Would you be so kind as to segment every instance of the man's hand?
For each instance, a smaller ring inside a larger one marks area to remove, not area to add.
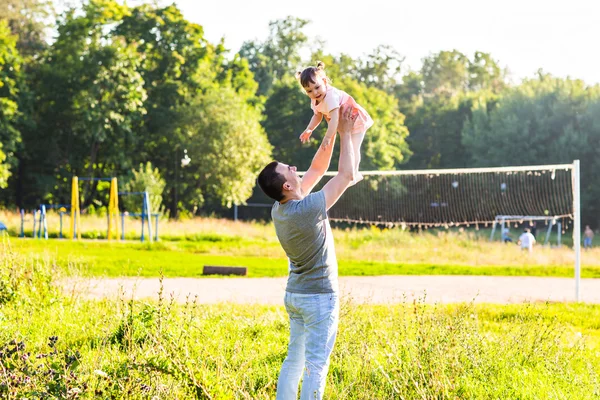
[[[351,104],[343,104],[340,108],[340,119],[338,125],[338,132],[342,135],[346,135],[351,133],[355,121],[357,117],[357,114]]]

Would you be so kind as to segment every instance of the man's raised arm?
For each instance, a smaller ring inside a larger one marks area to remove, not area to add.
[[[348,106],[340,109],[341,118],[338,126],[338,130],[340,137],[340,153],[338,173],[324,186],[323,191],[325,196],[326,206],[327,210],[334,205],[349,186],[354,179],[354,162],[354,150],[351,138],[351,132],[356,116],[352,114],[352,107]]]
[[[330,145],[324,150],[320,145],[313,159],[310,167],[304,175],[302,179],[302,192],[306,194],[310,193],[314,187],[321,179],[327,171],[329,167],[333,150],[335,143],[335,135]]]

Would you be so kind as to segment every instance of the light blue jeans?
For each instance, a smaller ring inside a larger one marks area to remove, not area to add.
[[[290,319],[290,338],[287,356],[280,371],[277,388],[277,400],[296,400],[300,378],[304,372],[301,394],[301,400],[311,400],[323,398],[329,364],[329,358],[335,343],[339,319],[339,299],[337,293],[317,294],[301,294],[286,292],[284,303]]]

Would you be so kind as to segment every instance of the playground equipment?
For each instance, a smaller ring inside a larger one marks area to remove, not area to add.
[[[141,217],[142,224],[141,237],[142,243],[146,238],[151,242],[158,239],[158,222],[160,214],[151,212],[149,197],[148,191],[140,192],[118,192],[118,185],[116,177],[110,178],[91,178],[74,176],[72,179],[71,204],[40,204],[39,210],[33,210],[33,237],[48,239],[47,212],[48,209],[59,209],[60,223],[59,238],[63,238],[63,215],[70,209],[70,230],[67,237],[73,239],[81,239],[81,232],[79,181],[110,181],[110,188],[108,210],[107,218],[108,222],[107,233],[107,239],[109,240],[121,238],[121,241],[125,239],[125,216]],[[119,213],[118,195],[142,195],[142,213]],[[24,226],[26,221],[25,216],[25,211],[21,208],[21,228],[20,237],[25,237]],[[152,227],[152,217],[155,217],[154,234]],[[145,234],[145,227],[147,221],[147,237]],[[118,234],[121,227],[121,235]],[[119,225],[119,215],[121,220]]]
[[[141,195],[143,200],[142,213],[127,213],[125,212],[121,213],[121,240],[125,239],[125,216],[141,217],[141,240],[143,243],[145,239],[144,232],[146,222],[147,222],[148,240],[152,243],[153,239],[158,241],[158,222],[159,214],[157,213],[152,214],[150,204],[148,191],[142,192],[118,192],[118,195],[127,196]],[[152,223],[151,219],[154,215],[155,219],[155,234],[154,239],[152,232]]]
[[[114,230],[114,237],[117,238],[119,233],[118,218],[118,199],[117,178],[91,178],[85,177],[79,178],[75,175],[72,179],[71,204],[71,228],[69,237],[72,239],[81,239],[80,220],[79,181],[111,181],[110,189],[108,211],[108,224],[107,239],[112,240]]]
[[[59,211],[60,221],[59,238],[63,238],[63,216],[71,205],[61,204],[40,204],[39,211],[34,209],[33,216],[33,237],[41,238],[42,234],[47,240],[48,236],[47,217],[46,213],[48,209],[58,209]],[[21,224],[20,237],[24,237],[25,212],[22,208],[20,211],[21,217]],[[37,232],[36,229],[36,220],[38,221],[37,226]]]

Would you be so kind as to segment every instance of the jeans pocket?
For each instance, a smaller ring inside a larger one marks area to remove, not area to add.
[[[320,314],[323,316],[327,316],[331,315],[334,311],[336,307],[338,301],[337,294],[333,293],[328,293],[321,296],[319,303]]]

